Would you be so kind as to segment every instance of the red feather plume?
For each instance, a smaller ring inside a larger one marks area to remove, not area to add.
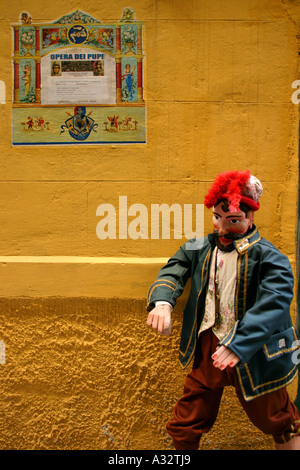
[[[249,180],[251,175],[249,170],[243,171],[230,171],[232,170],[219,174],[216,178],[205,198],[204,203],[206,207],[210,208],[214,206],[218,200],[223,199],[227,199],[230,204],[229,209],[232,213],[239,210],[239,204],[241,200],[242,192],[242,188],[247,184]]]

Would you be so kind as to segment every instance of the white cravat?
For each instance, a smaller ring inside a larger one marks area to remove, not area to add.
[[[199,333],[212,327],[215,335],[220,339],[224,337],[232,328],[235,322],[235,318],[234,303],[236,284],[237,262],[238,254],[236,250],[229,252],[224,252],[215,247],[212,257],[211,265],[205,303],[205,310]]]

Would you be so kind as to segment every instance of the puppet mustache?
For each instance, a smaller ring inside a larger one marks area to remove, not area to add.
[[[230,233],[220,236],[218,231],[216,229],[214,232],[215,237],[220,238],[224,238],[230,240],[237,240],[244,237],[246,235],[244,234],[240,234]]]

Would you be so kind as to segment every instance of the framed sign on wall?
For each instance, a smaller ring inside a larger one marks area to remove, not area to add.
[[[135,12],[129,8],[125,8],[119,21],[115,23],[103,23],[80,10],[66,15],[50,24],[35,24],[28,13],[22,12],[19,23],[12,24],[14,44],[13,59],[13,72],[14,76],[12,113],[13,145],[24,145],[132,143],[146,143],[146,109],[143,94],[143,66],[142,33],[143,23],[135,19]]]

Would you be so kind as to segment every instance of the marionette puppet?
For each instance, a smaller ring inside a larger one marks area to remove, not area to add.
[[[240,402],[252,423],[265,434],[272,435],[276,449],[300,450],[300,420],[298,410],[289,397],[286,387],[297,375],[297,365],[293,359],[299,343],[290,315],[294,278],[288,258],[267,240],[261,237],[254,223],[254,214],[260,207],[259,200],[262,194],[262,183],[248,171],[228,171],[218,175],[205,198],[204,205],[212,210],[214,230],[198,245],[189,241],[178,250],[161,269],[156,280],[149,289],[147,326],[168,336],[171,332],[171,313],[189,278],[191,282],[190,294],[184,311],[180,344],[179,358],[183,369],[192,363],[192,369],[186,378],[183,395],[176,404],[173,416],[166,425],[176,450],[195,450],[199,448],[201,435],[209,431],[215,422],[224,387],[233,386]]]

